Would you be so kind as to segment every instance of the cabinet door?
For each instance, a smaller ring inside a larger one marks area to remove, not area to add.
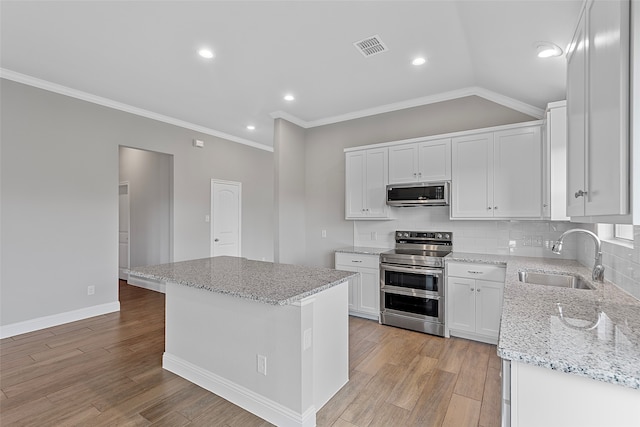
[[[475,324],[476,320],[475,311],[475,280],[471,279],[454,277],[447,277],[448,295],[447,307],[448,311],[449,328],[461,331],[475,332]]]
[[[381,149],[374,149],[366,150],[366,172],[365,187],[366,191],[365,196],[365,211],[367,217],[386,218],[389,216],[389,208],[386,203],[386,186],[388,182],[388,152],[386,148]]]
[[[513,218],[534,217],[542,217],[542,161],[540,126],[529,127],[495,132],[493,153],[494,163],[493,188],[493,217]]]
[[[572,216],[584,216],[584,197],[580,196],[576,197],[576,193],[585,190],[584,184],[585,178],[584,170],[586,137],[585,132],[586,81],[586,37],[585,16],[583,11],[567,54],[567,135],[568,139],[567,146],[567,215]]]
[[[502,283],[480,280],[476,280],[476,311],[475,316],[476,332],[480,334],[490,336],[497,339],[498,338],[502,306],[503,290],[504,286]]]
[[[493,158],[492,154],[493,140],[493,133],[482,133],[484,134],[471,135],[452,139],[452,177],[451,216],[455,218],[480,218],[493,216]]]
[[[398,183],[407,183],[419,181],[417,170],[418,160],[418,144],[407,144],[389,148],[389,183],[395,184]]]
[[[569,221],[569,217],[566,215],[567,161],[567,117],[566,106],[559,106],[550,109],[547,115],[547,150],[550,150],[547,154],[548,168],[546,172],[548,195],[546,199],[548,214],[547,216],[553,221]]]
[[[357,310],[373,315],[377,317],[380,311],[379,301],[380,287],[378,270],[374,269],[367,269],[363,268],[359,270],[361,278],[360,280],[359,299]]]
[[[420,181],[438,181],[451,179],[451,139],[448,138],[440,140],[419,143],[418,148],[418,176]]]
[[[587,73],[587,140],[586,151],[585,216],[627,214],[629,207],[629,145],[628,141],[629,113],[629,1],[594,1],[587,5],[587,32],[588,36]]]
[[[360,218],[365,216],[365,173],[367,157],[365,151],[359,151],[346,153],[345,177],[346,181],[345,196],[345,214],[347,219],[354,218]]]

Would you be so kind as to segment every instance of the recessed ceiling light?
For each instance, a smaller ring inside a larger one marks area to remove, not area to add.
[[[413,59],[412,64],[416,66],[422,65],[426,63],[426,59],[423,57],[417,57]]]
[[[284,96],[284,100],[288,101],[292,101],[296,99],[295,98],[292,94],[287,94]]]
[[[246,129],[251,131],[255,130],[255,126],[253,125],[248,125],[247,124]]]
[[[557,57],[563,54],[562,49],[556,45],[550,42],[536,42],[535,45],[537,52],[537,56],[541,58]]]
[[[213,52],[209,49],[205,48],[203,48],[198,51],[198,54],[202,57],[206,59],[210,59],[214,57],[214,56]]]

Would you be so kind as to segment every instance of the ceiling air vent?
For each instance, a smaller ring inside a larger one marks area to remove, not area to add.
[[[389,50],[384,43],[380,39],[379,35],[375,35],[359,41],[355,42],[354,45],[362,54],[363,56],[368,57],[387,51]]]

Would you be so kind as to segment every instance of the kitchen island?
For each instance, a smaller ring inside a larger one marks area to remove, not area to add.
[[[163,367],[278,426],[315,426],[315,413],[348,381],[348,280],[358,273],[256,261],[234,257],[216,257],[131,269],[130,275],[166,282],[166,325]]]

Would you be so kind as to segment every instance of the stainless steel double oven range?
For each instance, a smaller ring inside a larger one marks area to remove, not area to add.
[[[380,254],[380,277],[381,283],[380,292],[381,310],[380,323],[441,336],[444,336],[445,322],[444,256],[450,253],[452,248],[452,232],[395,231],[396,249]]]

